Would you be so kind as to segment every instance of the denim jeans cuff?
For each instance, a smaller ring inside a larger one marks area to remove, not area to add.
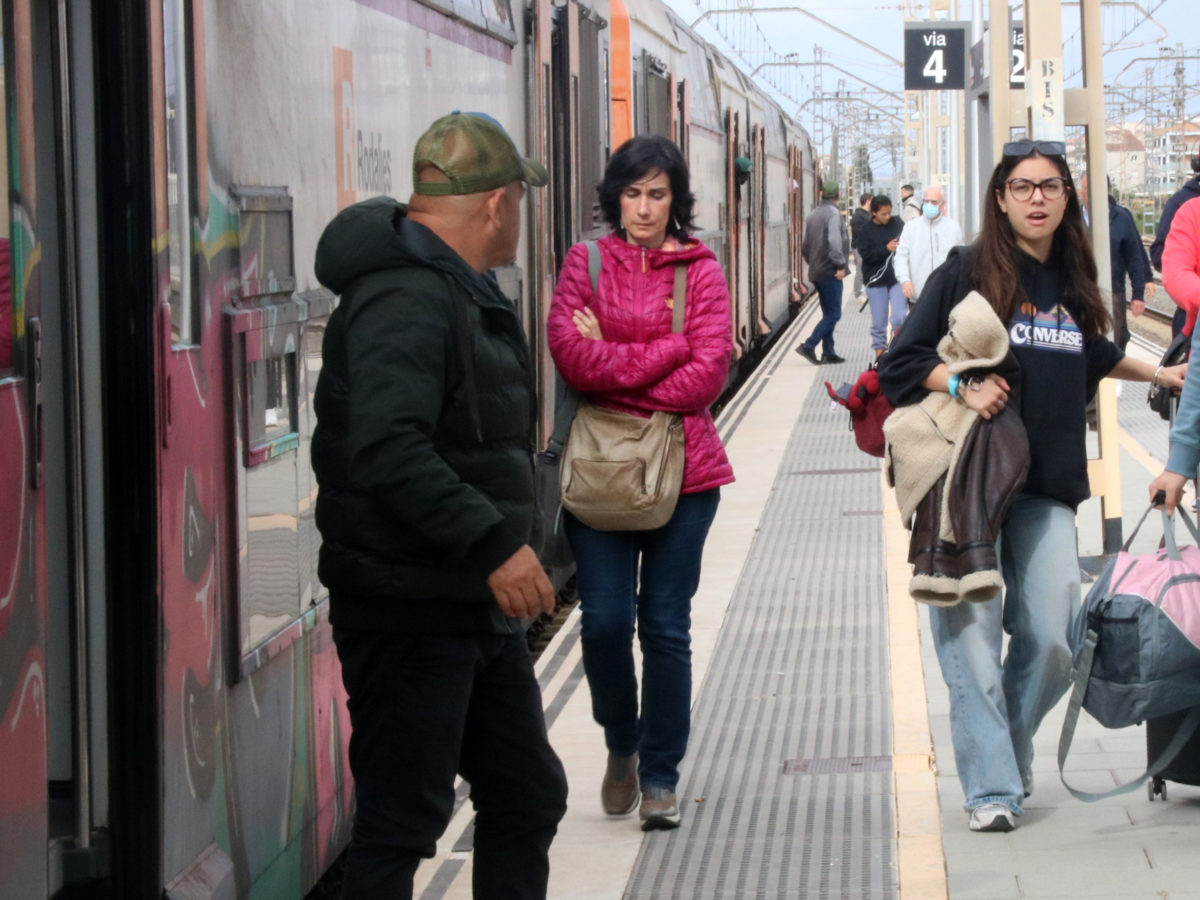
[[[1014,801],[1010,798],[1002,795],[989,795],[968,803],[964,808],[968,813],[975,809],[990,804],[1001,804],[1007,807],[1014,815],[1019,816],[1023,815],[1023,811],[1019,803]]]

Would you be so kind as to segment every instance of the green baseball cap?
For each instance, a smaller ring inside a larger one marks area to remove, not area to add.
[[[477,193],[497,189],[518,180],[536,187],[547,185],[549,178],[547,170],[540,162],[520,156],[510,136],[495,119],[484,113],[455,111],[434,122],[418,141],[414,152],[413,171],[414,193],[425,195],[456,195]],[[448,178],[447,182],[422,182],[418,174],[426,166],[434,166]]]

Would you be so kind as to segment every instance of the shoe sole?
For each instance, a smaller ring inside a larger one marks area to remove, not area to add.
[[[626,808],[619,810],[614,810],[603,806],[603,801],[602,806],[606,815],[611,816],[626,816],[633,812],[638,807],[640,799],[640,793],[635,791],[630,802]]]
[[[652,816],[643,820],[641,824],[641,830],[645,831],[660,830],[671,830],[679,827],[680,821],[678,815],[674,816]]]

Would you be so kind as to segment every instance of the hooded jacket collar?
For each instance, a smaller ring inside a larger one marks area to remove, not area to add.
[[[331,291],[340,295],[356,279],[380,271],[411,267],[432,268],[458,280],[482,303],[498,304],[511,308],[492,275],[477,272],[431,230],[407,218],[407,206],[388,196],[378,196],[346,207],[325,228],[316,248],[315,272],[319,281]]]
[[[688,264],[704,259],[716,259],[714,252],[702,243],[693,239],[683,246],[674,250],[659,248],[646,248],[630,243],[613,232],[603,238],[602,242],[609,253],[619,264],[632,270],[654,269],[681,264]]]

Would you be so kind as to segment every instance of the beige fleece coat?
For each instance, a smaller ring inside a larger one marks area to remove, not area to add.
[[[883,427],[887,448],[889,482],[894,486],[903,522],[909,523],[919,503],[944,473],[951,481],[961,442],[979,415],[957,397],[935,390],[918,403],[896,409],[886,420]],[[997,368],[1006,356],[1009,348],[1008,331],[985,298],[973,290],[950,311],[949,330],[938,344],[938,353],[951,374]],[[939,537],[951,543],[955,542],[948,506],[948,491],[943,494]]]

